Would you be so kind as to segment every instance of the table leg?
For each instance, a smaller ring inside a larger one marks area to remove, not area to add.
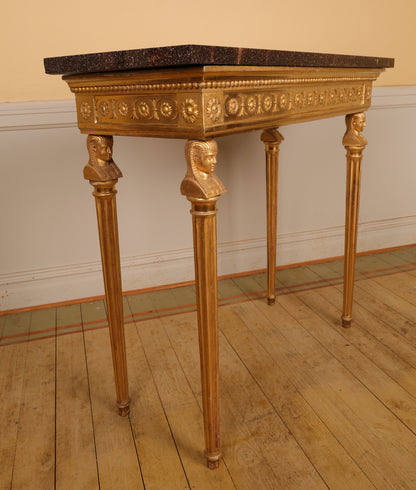
[[[217,146],[215,141],[211,139],[206,141],[191,140],[187,142],[185,154],[187,159],[188,169],[181,186],[181,193],[185,195],[191,203],[191,210],[193,225],[193,232],[196,290],[198,327],[202,392],[205,442],[205,454],[209,468],[214,469],[218,467],[221,455],[219,425],[219,368],[218,323],[217,275],[216,201],[226,190],[214,172],[216,162]]]
[[[115,185],[122,174],[112,159],[113,138],[109,136],[101,136],[89,135],[87,141],[90,158],[89,162],[84,169],[84,176],[93,186],[96,206],[102,262],[110,337],[115,380],[118,410],[120,415],[124,416],[129,413],[129,403],[125,341],[123,319],[123,309],[118,232],[116,204],[116,194]]]
[[[361,131],[365,128],[365,114],[362,113],[346,115],[346,122],[347,130],[343,139],[343,144],[347,151],[347,168],[346,203],[345,240],[344,265],[344,291],[343,302],[342,327],[350,327],[352,319],[353,292],[354,282],[357,239],[361,172],[362,152],[367,143],[366,139],[361,135]]]
[[[274,305],[276,296],[275,294],[276,288],[275,282],[276,278],[276,253],[277,231],[277,203],[278,181],[278,164],[279,146],[284,137],[275,129],[262,131],[261,140],[265,143],[266,157],[266,190],[267,212],[267,280],[268,286],[267,299],[269,305]]]

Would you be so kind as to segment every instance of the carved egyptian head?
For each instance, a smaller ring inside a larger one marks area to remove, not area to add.
[[[363,130],[366,125],[366,117],[364,113],[359,113],[357,114],[351,114],[346,117],[346,123],[348,132],[349,131],[354,131],[359,132],[363,131]]]
[[[190,165],[193,173],[197,170],[207,175],[211,174],[215,171],[216,163],[217,163],[216,159],[218,151],[217,144],[214,138],[206,141],[199,141],[191,140],[187,142],[185,151],[188,158],[188,165]]]
[[[90,158],[90,163],[93,165],[97,165],[101,166],[108,165],[112,158],[113,144],[113,136],[108,136],[88,135],[87,140],[87,147],[89,152]]]

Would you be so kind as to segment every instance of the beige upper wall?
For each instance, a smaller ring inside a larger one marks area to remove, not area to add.
[[[414,55],[416,43],[416,0],[313,0],[289,0],[285,2],[273,0],[212,0],[208,2],[185,0],[152,0],[148,2],[137,0],[123,0],[119,2],[112,0],[71,0],[44,0],[21,2],[6,0],[2,10],[1,44],[3,52],[0,92],[0,101],[65,99],[72,95],[58,76],[45,76],[43,70],[43,57],[92,52],[180,44],[206,44],[351,54],[390,57],[396,58],[396,67],[381,76],[378,85],[405,85],[416,84],[416,65]]]

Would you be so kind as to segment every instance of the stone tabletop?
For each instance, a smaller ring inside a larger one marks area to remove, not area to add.
[[[126,71],[145,69],[175,67],[215,65],[256,66],[324,67],[337,68],[389,68],[394,66],[394,58],[388,58],[303,52],[229,47],[198,45],[181,45],[162,47],[108,52],[45,58],[44,62],[46,74],[73,74]]]

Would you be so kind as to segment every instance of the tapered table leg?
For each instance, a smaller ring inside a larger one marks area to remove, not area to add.
[[[181,185],[181,193],[186,195],[191,204],[191,210],[193,225],[194,252],[199,342],[205,442],[205,454],[209,468],[214,469],[218,467],[221,454],[220,444],[219,413],[219,372],[217,282],[216,202],[225,189],[214,172],[216,163],[217,145],[213,139],[205,141],[189,140],[186,145],[187,173]]]
[[[357,236],[359,209],[361,170],[362,153],[367,143],[366,139],[361,135],[361,131],[365,128],[365,114],[362,113],[346,115],[346,123],[347,129],[343,139],[343,144],[347,151],[347,174],[346,197],[345,245],[344,260],[344,287],[343,304],[342,323],[343,327],[350,327],[352,319],[353,291],[354,283]]]
[[[93,186],[96,205],[106,300],[116,391],[119,414],[125,417],[129,412],[129,403],[126,356],[123,316],[123,308],[117,218],[115,185],[122,174],[112,159],[112,152],[113,138],[109,136],[97,136],[89,135],[87,141],[90,158],[89,162],[84,169],[84,176]]]
[[[267,212],[267,282],[268,286],[267,291],[267,299],[269,305],[274,305],[276,296],[275,292],[276,290],[276,253],[277,231],[277,203],[278,181],[278,165],[279,145],[284,138],[276,129],[263,131],[261,138],[265,144],[266,158],[266,190]]]

